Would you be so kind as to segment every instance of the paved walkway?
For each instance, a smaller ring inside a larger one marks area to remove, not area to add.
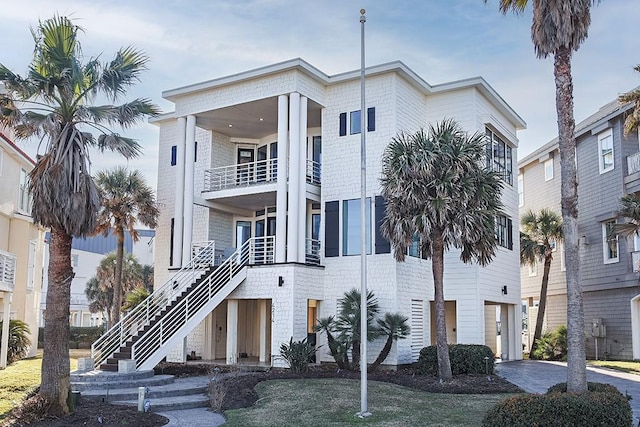
[[[206,408],[197,408],[193,409],[179,410],[159,412],[159,414],[169,419],[167,426],[176,427],[217,427],[223,425],[226,421],[222,415],[212,412]]]
[[[530,360],[522,360],[520,361],[509,361],[496,364],[496,373],[510,382],[531,393],[545,393],[549,387],[560,382],[566,382],[567,378],[566,362],[553,362]],[[636,422],[640,419],[640,375],[625,373],[608,369],[598,368],[587,366],[587,380],[593,382],[608,383],[618,388],[622,393],[626,393],[633,398],[630,402]]]

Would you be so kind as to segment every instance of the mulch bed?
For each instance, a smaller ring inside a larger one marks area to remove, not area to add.
[[[14,418],[5,421],[4,426],[60,427],[69,426],[111,426],[134,425],[138,427],[152,427],[167,424],[167,419],[157,414],[137,412],[136,408],[125,407],[87,399],[82,399],[73,414],[60,418],[49,417],[35,421],[27,415],[30,411],[24,404],[22,410],[14,411]],[[383,381],[431,393],[476,394],[519,393],[523,392],[520,388],[495,375],[459,375],[454,377],[452,381],[440,383],[437,377],[417,375],[413,366],[391,371],[381,371],[368,374],[368,379],[372,381]],[[360,372],[342,371],[329,364],[315,367],[303,375],[297,375],[287,370],[272,369],[268,372],[243,372],[230,370],[226,367],[220,367],[228,374],[224,380],[225,395],[222,404],[222,410],[242,408],[252,406],[258,398],[255,387],[259,382],[273,379],[326,378],[342,378],[360,380]],[[212,365],[190,365],[163,363],[156,368],[156,373],[172,374],[179,377],[212,374]]]

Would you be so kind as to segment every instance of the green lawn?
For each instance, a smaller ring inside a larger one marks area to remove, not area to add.
[[[360,410],[360,382],[356,380],[340,379],[309,379],[305,380],[272,380],[259,383],[256,387],[259,397],[258,401],[253,407],[225,412],[227,419],[227,426],[289,426],[312,425],[317,427],[352,425],[390,426],[478,426],[487,410],[497,402],[509,396],[504,394],[475,395],[433,394],[388,383],[371,381],[368,386],[368,406],[373,415],[366,419],[359,419],[353,415]]]
[[[634,361],[617,361],[589,360],[588,365],[599,367],[612,369],[629,373],[640,374],[640,362]]]
[[[39,386],[42,360],[42,353],[40,350],[37,356],[33,358],[20,360],[10,365],[5,369],[0,371],[0,420],[3,419],[12,408],[23,399],[26,394],[35,387]],[[91,350],[70,350],[70,366],[72,371],[77,368],[77,359],[80,357],[89,357]]]

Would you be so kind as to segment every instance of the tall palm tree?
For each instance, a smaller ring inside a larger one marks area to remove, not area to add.
[[[573,88],[571,68],[572,51],[577,51],[582,43],[586,40],[591,20],[590,9],[598,0],[533,0],[533,19],[531,34],[535,52],[538,58],[554,57],[554,73],[556,89],[556,105],[558,128],[559,147],[561,159],[561,199],[564,228],[566,269],[568,334],[568,374],[567,389],[572,392],[587,392],[583,297],[579,274],[578,231],[577,221],[578,213],[578,200],[575,155],[576,144],[575,137],[575,123],[573,109]],[[529,2],[525,0],[499,0],[500,11],[504,14],[512,11],[518,14],[523,12]]]
[[[125,231],[128,231],[134,241],[138,241],[140,233],[135,229],[136,221],[152,228],[156,227],[159,213],[152,190],[145,182],[139,171],[128,172],[125,167],[117,167],[109,171],[102,171],[97,174],[96,181],[102,205],[98,218],[98,225],[95,233],[103,233],[106,237],[112,230],[117,239],[114,290],[114,300],[111,317],[112,325],[119,321],[122,307],[122,283]]]
[[[464,132],[454,120],[446,119],[434,125],[430,125],[427,133],[422,129],[411,135],[402,133],[393,138],[383,154],[382,194],[387,202],[386,216],[382,225],[382,233],[392,244],[396,260],[404,261],[407,250],[412,244],[416,235],[420,238],[423,257],[432,261],[434,289],[437,347],[439,376],[443,382],[452,378],[447,341],[443,280],[444,264],[444,252],[454,247],[461,251],[460,259],[466,263],[475,261],[484,266],[492,260],[496,246],[496,215],[501,213],[502,204],[500,198],[502,184],[498,174],[484,168],[486,143],[484,134],[477,133],[471,136]]]
[[[612,237],[619,235],[627,237],[629,236],[640,235],[640,194],[634,192],[634,194],[623,196],[620,201],[621,206],[617,214],[618,218],[622,218],[627,220],[627,222],[614,224],[614,225],[611,231]]]
[[[375,371],[388,356],[391,350],[393,342],[407,337],[410,333],[410,328],[408,324],[408,318],[400,313],[386,313],[382,319],[377,319],[378,330],[379,330],[381,336],[386,336],[385,344],[375,361],[369,366],[369,371],[371,372]]]
[[[534,355],[537,344],[537,340],[541,338],[543,321],[546,307],[549,274],[554,250],[563,238],[562,218],[554,211],[547,209],[542,209],[538,212],[528,211],[521,217],[521,225],[523,232],[520,233],[520,261],[522,265],[534,266],[540,261],[544,262],[543,272],[535,331],[532,346],[530,350],[530,355]]]
[[[628,114],[625,120],[624,127],[624,135],[626,136],[633,131],[639,129],[640,123],[640,87],[626,93],[622,95],[618,98],[619,102],[624,103],[633,102],[634,106],[633,110]],[[640,73],[640,65],[634,66],[634,70]]]
[[[139,143],[110,130],[108,126],[116,125],[127,128],[149,115],[156,115],[160,110],[146,99],[138,99],[119,105],[91,105],[98,94],[103,95],[113,104],[138,80],[141,72],[146,70],[147,56],[130,47],[120,49],[111,62],[103,63],[97,58],[84,59],[77,35],[81,29],[66,17],[56,16],[40,23],[32,32],[35,44],[34,54],[26,76],[22,78],[0,63],[0,82],[4,83],[8,93],[0,95],[0,124],[13,128],[17,138],[38,137],[47,142],[45,151],[30,174],[29,191],[33,197],[32,216],[35,222],[51,229],[49,276],[41,386],[39,393],[52,414],[68,413],[67,398],[69,391],[69,323],[70,285],[74,275],[70,255],[72,236],[88,236],[95,228],[100,203],[97,190],[90,173],[89,148],[115,151],[128,158],[138,155],[140,151]],[[99,134],[96,139],[91,132]]]

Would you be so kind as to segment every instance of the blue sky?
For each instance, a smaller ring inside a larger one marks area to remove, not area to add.
[[[531,13],[502,16],[498,11],[497,0],[441,0],[422,1],[408,0],[324,0],[315,2],[295,0],[55,0],[20,0],[1,5],[3,36],[0,40],[0,62],[22,75],[26,71],[33,48],[30,27],[56,13],[70,16],[86,30],[81,39],[86,57],[102,54],[102,59],[109,60],[118,48],[131,44],[147,53],[151,61],[141,83],[130,91],[130,97],[149,97],[165,111],[173,110],[172,104],[162,99],[162,91],[243,71],[298,57],[302,58],[326,73],[332,74],[358,69],[360,65],[360,36],[359,9],[367,10],[366,39],[366,62],[368,66],[400,59],[429,83],[436,84],[477,76],[483,76],[527,123],[528,129],[519,133],[521,158],[557,135],[552,57],[542,61],[535,57],[530,37]],[[640,64],[638,25],[640,2],[636,0],[607,0],[593,8],[589,37],[573,59],[575,117],[578,122],[621,93],[640,85],[640,74],[634,73],[633,66]],[[144,148],[143,156],[128,162],[129,167],[141,170],[155,188],[157,177],[157,128],[145,122],[126,133],[140,141]],[[125,162],[112,154],[93,155],[93,172]],[[36,154],[37,142],[19,143],[30,154]]]

